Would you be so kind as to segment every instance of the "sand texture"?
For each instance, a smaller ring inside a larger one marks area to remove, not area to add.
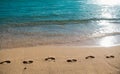
[[[113,47],[104,48],[100,47],[87,47],[69,46],[37,46],[35,47],[17,48],[2,50],[0,50],[0,74],[120,74],[120,48],[119,46]]]

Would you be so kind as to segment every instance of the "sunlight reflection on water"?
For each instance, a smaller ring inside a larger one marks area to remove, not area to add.
[[[108,36],[110,37],[105,37],[101,39],[99,43],[101,47],[102,46],[107,47],[113,46],[116,40],[117,39],[113,36]]]
[[[120,0],[91,0],[93,1],[90,0],[87,2],[91,1],[90,4],[92,2],[94,4],[103,5],[107,5],[111,6],[118,5],[120,4]]]

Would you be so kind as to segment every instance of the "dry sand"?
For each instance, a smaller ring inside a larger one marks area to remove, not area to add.
[[[69,46],[39,46],[35,47],[19,48],[8,49],[6,50],[0,50],[0,74],[120,74],[120,46],[104,48],[100,47],[87,47]],[[78,60],[76,61],[71,61],[71,59]],[[47,57],[53,57],[52,60],[49,58]],[[91,56],[89,57],[86,56]],[[68,59],[68,63],[67,61]],[[23,62],[24,60],[24,64]]]

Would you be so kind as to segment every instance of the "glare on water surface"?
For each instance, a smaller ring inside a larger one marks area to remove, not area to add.
[[[91,1],[95,4],[102,5],[111,5],[109,6],[119,5],[120,4],[120,0],[93,0]]]
[[[102,46],[107,47],[113,46],[115,41],[115,37],[113,36],[108,36],[110,37],[106,37],[102,38],[100,42],[98,43]]]

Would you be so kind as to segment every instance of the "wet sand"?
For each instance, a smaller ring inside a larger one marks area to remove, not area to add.
[[[107,48],[101,47],[88,47],[70,46],[35,46],[37,47],[12,48],[13,49],[0,50],[0,74],[120,74],[120,46],[110,47],[105,47]]]

